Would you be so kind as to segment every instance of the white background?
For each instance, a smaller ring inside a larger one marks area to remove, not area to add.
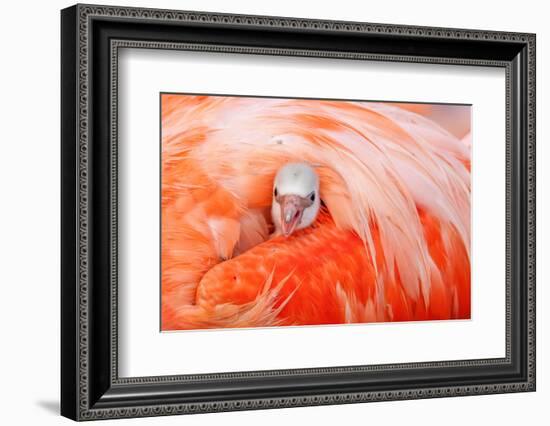
[[[288,57],[247,56],[210,53],[124,49],[119,55],[119,184],[121,197],[119,204],[119,345],[120,355],[119,374],[124,377],[298,368],[463,359],[496,358],[505,356],[505,161],[505,75],[503,68],[472,67],[422,64],[381,63]],[[470,320],[224,330],[202,330],[159,333],[159,197],[159,92],[182,92],[239,94],[460,103],[471,103],[473,112],[472,197],[472,315]],[[218,349],[232,347],[220,357]],[[330,85],[318,84],[330,80]]]
[[[65,1],[27,2],[3,4],[2,45],[2,62],[0,84],[1,119],[0,134],[0,183],[2,204],[0,210],[1,287],[0,312],[3,339],[0,354],[0,389],[2,424],[68,424],[68,420],[58,417],[59,365],[59,9],[71,4]],[[254,425],[259,424],[385,424],[460,425],[490,422],[498,425],[547,424],[550,397],[549,336],[550,331],[549,294],[546,285],[549,279],[550,238],[548,224],[543,220],[550,215],[550,173],[542,166],[550,164],[550,150],[545,142],[550,138],[550,127],[545,119],[550,113],[548,77],[550,73],[550,35],[543,1],[464,1],[444,4],[438,1],[359,2],[355,0],[331,2],[283,0],[266,2],[232,0],[156,1],[119,2],[141,6],[367,21],[376,22],[537,32],[538,178],[538,288],[537,292],[538,338],[538,391],[534,393],[307,408],[148,419],[119,420],[120,424]],[[104,0],[108,4],[120,3]]]

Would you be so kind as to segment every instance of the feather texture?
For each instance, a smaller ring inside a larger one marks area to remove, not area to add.
[[[233,97],[162,95],[162,330],[210,327],[229,327],[434,319],[468,318],[470,314],[470,145],[417,113],[387,104],[289,99],[261,99]],[[326,207],[313,226],[299,231],[289,238],[269,238],[273,179],[278,169],[288,162],[306,162],[314,166],[319,177],[321,197]]]

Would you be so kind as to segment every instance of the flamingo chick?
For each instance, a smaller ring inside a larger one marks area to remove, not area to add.
[[[272,207],[271,209],[272,219],[275,226],[275,231],[274,236],[283,234],[286,238],[293,233],[293,231],[305,228],[311,225],[315,220],[320,208],[319,183],[319,179],[314,169],[309,165],[305,163],[289,163],[282,167],[278,172],[274,181]]]

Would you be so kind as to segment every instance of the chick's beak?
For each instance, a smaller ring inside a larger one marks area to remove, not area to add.
[[[304,208],[303,198],[297,195],[285,195],[280,197],[279,201],[281,208],[281,228],[285,237],[290,236],[301,220]]]

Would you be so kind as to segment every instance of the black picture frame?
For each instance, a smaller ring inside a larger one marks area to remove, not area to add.
[[[62,104],[61,127],[62,257],[61,276],[61,414],[75,420],[83,420],[255,409],[529,391],[535,391],[535,34],[316,20],[87,5],[79,4],[61,11],[61,94]],[[121,47],[209,50],[247,54],[292,55],[350,59],[500,67],[506,69],[506,230],[506,354],[505,358],[367,366],[328,366],[318,369],[287,370],[183,376],[119,378],[117,352],[117,161],[116,130],[117,51]]]

